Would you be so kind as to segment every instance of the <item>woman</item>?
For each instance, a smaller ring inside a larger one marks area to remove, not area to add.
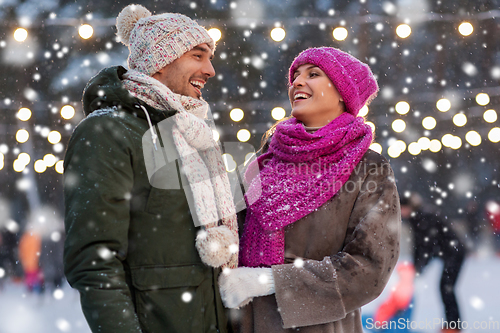
[[[251,184],[245,197],[247,204],[245,223],[240,245],[240,266],[232,270],[227,269],[220,277],[221,295],[228,308],[242,308],[238,314],[237,330],[241,332],[362,332],[361,307],[374,299],[380,294],[390,277],[399,255],[400,212],[399,201],[392,170],[384,157],[369,149],[373,137],[371,129],[358,114],[359,110],[375,96],[378,90],[376,81],[369,67],[350,55],[334,48],[311,48],[300,53],[290,66],[290,81],[289,96],[292,108],[292,117],[278,124],[270,140],[269,147],[249,168],[244,177]]]

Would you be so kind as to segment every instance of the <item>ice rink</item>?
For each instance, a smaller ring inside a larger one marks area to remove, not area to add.
[[[31,294],[27,293],[23,285],[7,282],[0,292],[0,333],[44,333],[67,332],[89,333],[90,332],[80,308],[78,293],[66,284],[62,289],[63,295],[46,293],[42,295]],[[484,256],[474,255],[467,258],[457,284],[457,295],[463,319],[471,328],[465,332],[500,332],[500,287],[497,280],[500,275],[500,257],[489,254]],[[429,324],[443,317],[443,313],[438,288],[441,262],[435,260],[427,268],[422,276],[416,280],[415,289],[415,306],[411,320],[413,327],[423,327],[414,331],[431,333],[438,332],[438,329],[429,329]],[[364,307],[363,312],[367,315],[371,315],[396,282],[397,276],[395,274],[380,297]],[[489,325],[490,329],[471,329],[475,323],[479,325]]]

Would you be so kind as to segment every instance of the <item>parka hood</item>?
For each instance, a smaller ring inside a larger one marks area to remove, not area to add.
[[[143,106],[147,111],[152,121],[156,123],[169,117],[175,114],[178,111],[172,110],[162,111],[150,106],[143,101],[130,94],[124,86],[122,82],[123,76],[128,70],[121,66],[113,66],[101,70],[98,74],[91,78],[84,90],[83,95],[83,111],[86,116],[99,109],[115,107],[135,115],[140,118],[146,119],[146,116],[139,106]]]

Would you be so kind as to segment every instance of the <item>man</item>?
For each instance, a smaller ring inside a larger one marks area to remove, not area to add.
[[[65,159],[65,225],[67,234],[64,257],[65,273],[70,284],[80,292],[82,308],[92,332],[117,333],[136,332],[226,332],[226,321],[216,281],[219,271],[216,267],[235,267],[237,263],[237,231],[234,206],[230,198],[230,190],[218,147],[213,141],[212,131],[205,121],[208,105],[201,98],[201,90],[208,79],[215,75],[211,62],[215,45],[206,30],[190,19],[180,14],[153,15],[141,5],[129,5],[117,17],[118,36],[124,44],[129,46],[128,70],[119,66],[105,69],[91,79],[84,91],[83,104],[86,117],[76,128],[69,142]]]
[[[454,289],[466,255],[466,250],[463,242],[454,231],[452,226],[446,219],[442,219],[438,214],[431,213],[424,210],[421,197],[418,194],[414,193],[407,197],[401,197],[401,216],[409,221],[413,238],[413,259],[416,273],[420,274],[423,270],[433,258],[440,258],[443,262],[443,266],[440,283],[440,291],[446,319],[443,323],[442,332],[447,333],[458,332],[461,328],[461,322],[459,309]]]

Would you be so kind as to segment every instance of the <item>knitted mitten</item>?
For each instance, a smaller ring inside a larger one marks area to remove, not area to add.
[[[217,227],[207,228],[199,232],[196,241],[196,247],[203,262],[208,266],[215,267],[227,266],[232,267],[234,263],[237,265],[239,241],[237,236],[226,226],[222,225]]]
[[[238,268],[224,271],[219,277],[219,284],[221,297],[224,304],[227,308],[239,308],[247,304],[252,301],[253,297],[265,296],[275,293],[274,279],[272,272],[272,268],[262,268],[240,267]]]

